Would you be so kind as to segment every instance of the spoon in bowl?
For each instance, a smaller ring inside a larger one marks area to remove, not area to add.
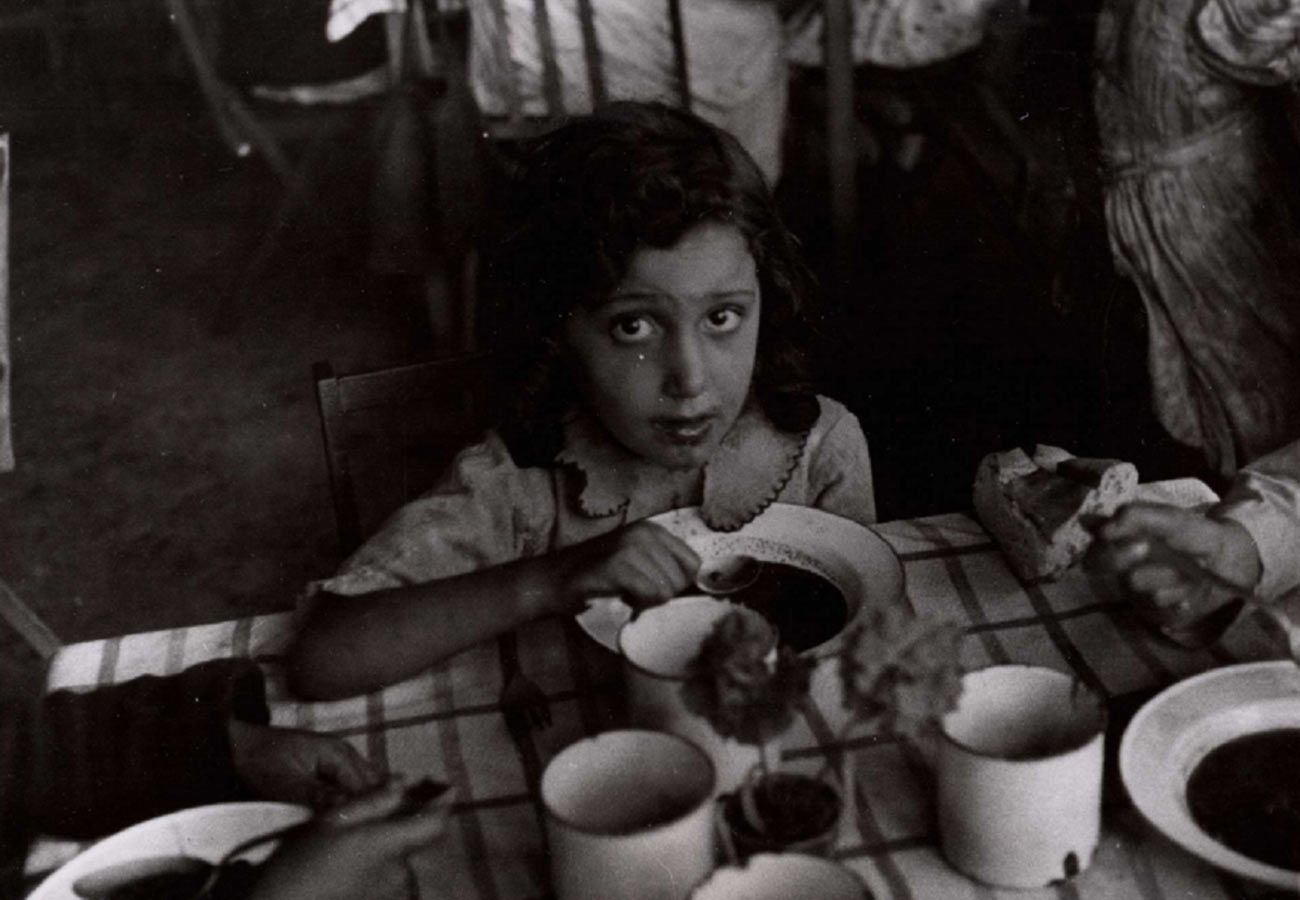
[[[763,563],[754,557],[744,554],[730,554],[718,557],[703,564],[697,574],[695,580],[696,587],[708,595],[720,596],[735,593],[753,584],[759,576]]]

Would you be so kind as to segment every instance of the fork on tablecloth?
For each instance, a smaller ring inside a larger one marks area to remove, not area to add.
[[[510,631],[499,636],[498,643],[503,679],[500,703],[503,715],[511,729],[521,726],[528,729],[539,729],[547,727],[553,722],[548,701],[542,689],[521,669],[518,653],[518,641],[516,632]]]

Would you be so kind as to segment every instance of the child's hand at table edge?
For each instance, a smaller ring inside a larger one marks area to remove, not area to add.
[[[449,790],[414,811],[404,811],[403,802],[408,783],[396,776],[383,785],[319,815],[309,830],[288,841],[271,857],[248,900],[402,900],[418,896],[418,888],[408,864],[408,857],[423,852],[434,852],[435,842],[445,830],[455,790]]]
[[[1093,573],[1117,581],[1120,592],[1135,604],[1138,614],[1167,633],[1188,629],[1240,597],[1249,595],[1261,577],[1260,555],[1249,532],[1236,522],[1169,505],[1137,502],[1123,506],[1110,518],[1089,524],[1096,536],[1084,562]],[[1242,590],[1234,592],[1198,570],[1202,569]]]
[[[639,609],[658,604],[680,595],[693,583],[700,565],[700,558],[684,541],[655,523],[641,521],[612,532],[560,550],[543,558],[551,579],[558,612],[581,612],[587,599],[604,596],[620,596],[632,606]]]
[[[335,736],[308,731],[265,726],[232,720],[228,727],[232,758],[235,769],[246,786],[263,798],[309,805],[320,808],[334,805],[347,798],[378,787],[383,781],[382,773],[345,741]]]

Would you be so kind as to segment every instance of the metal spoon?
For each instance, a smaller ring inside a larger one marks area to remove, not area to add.
[[[186,854],[152,857],[111,864],[77,878],[72,887],[73,893],[84,900],[108,900],[121,891],[145,882],[156,881],[168,885],[181,900],[199,900],[208,896],[223,870],[248,851],[267,843],[288,838],[311,827],[312,821],[308,820],[277,829],[241,842],[226,853],[215,863]],[[185,891],[178,895],[174,891],[183,887]]]
[[[731,594],[746,588],[756,581],[762,569],[762,561],[745,554],[732,554],[715,558],[702,565],[695,578],[696,587],[705,593],[717,596]]]
[[[1300,666],[1300,631],[1283,610],[1254,599],[1253,590],[1233,582],[1206,567],[1190,555],[1171,548],[1163,540],[1147,539],[1148,547],[1147,560],[1167,565],[1193,581],[1198,580],[1210,589],[1229,595],[1233,599],[1198,622],[1179,628],[1165,626],[1160,629],[1165,636],[1179,644],[1195,647],[1203,646],[1217,638],[1237,616],[1243,606],[1259,611],[1281,632],[1292,660]]]

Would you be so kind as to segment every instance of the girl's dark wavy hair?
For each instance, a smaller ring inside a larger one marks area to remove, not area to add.
[[[735,225],[744,236],[757,265],[762,304],[754,381],[756,400],[778,429],[798,433],[811,427],[819,412],[806,361],[816,321],[811,308],[812,280],[794,238],[781,221],[760,170],[734,137],[694,116],[659,103],[615,103],[590,116],[571,121],[526,146],[505,201],[511,206],[501,235],[484,254],[482,274],[491,315],[487,339],[500,350],[499,429],[519,465],[549,465],[562,445],[562,420],[580,396],[562,349],[562,326],[574,307],[608,295],[623,279],[635,251],[642,246],[669,248],[697,223],[718,222]]]

